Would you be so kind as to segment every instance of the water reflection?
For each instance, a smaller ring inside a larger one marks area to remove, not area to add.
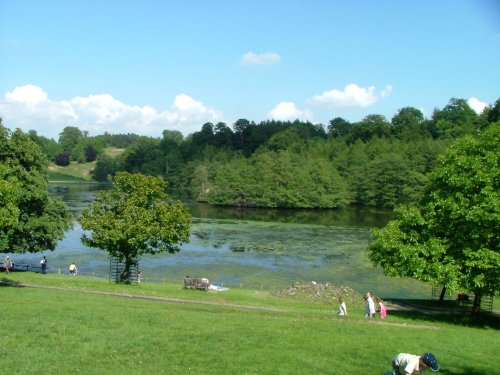
[[[379,210],[363,208],[329,209],[316,210],[308,209],[273,209],[251,208],[225,207],[215,207],[205,203],[189,201],[188,203],[194,217],[204,218],[246,220],[272,222],[295,223],[301,223],[319,225],[329,225],[363,227],[367,228],[384,226],[392,215],[392,211],[388,210]]]

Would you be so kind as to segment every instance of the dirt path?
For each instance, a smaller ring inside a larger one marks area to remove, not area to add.
[[[193,304],[208,305],[226,307],[245,309],[266,311],[285,312],[286,310],[263,306],[256,306],[217,302],[192,300],[169,297],[147,296],[130,294],[124,293],[106,292],[91,290],[59,287],[53,286],[43,286],[31,284],[19,284],[4,282],[0,282],[0,285],[5,285],[17,287],[22,287],[42,289],[56,290],[70,292],[74,292],[97,295],[119,297],[123,298],[147,300],[174,303],[180,303]]]

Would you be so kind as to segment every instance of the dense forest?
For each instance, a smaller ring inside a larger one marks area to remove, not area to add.
[[[326,125],[303,122],[265,121],[258,124],[244,119],[237,120],[231,127],[224,123],[204,123],[201,130],[185,137],[178,131],[165,130],[160,139],[132,134],[108,134],[91,136],[75,127],[67,126],[57,141],[40,136],[34,131],[29,132],[30,138],[40,146],[49,159],[60,165],[68,165],[71,161],[83,163],[97,161],[91,176],[97,181],[109,181],[118,171],[123,171],[164,177],[168,182],[169,189],[215,205],[227,205],[251,207],[306,208],[334,208],[356,205],[393,208],[397,205],[413,201],[421,194],[429,172],[433,170],[439,157],[456,139],[468,134],[474,135],[500,119],[500,99],[478,115],[465,100],[452,98],[444,108],[435,110],[430,118],[425,118],[421,111],[412,107],[400,108],[390,121],[379,114],[368,115],[358,122],[351,122],[339,117],[333,119]],[[109,147],[126,149],[123,153],[113,157],[104,152]]]

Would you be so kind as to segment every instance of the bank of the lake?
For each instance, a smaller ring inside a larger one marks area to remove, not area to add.
[[[381,227],[390,219],[391,211],[360,209],[320,210],[246,209],[227,207],[215,207],[195,202],[188,202],[193,215],[193,221],[189,243],[183,244],[179,253],[142,256],[140,263],[144,282],[181,282],[186,275],[208,277],[212,282],[235,288],[269,289],[287,286],[296,281],[301,282],[313,281],[341,286],[348,286],[360,292],[370,290],[380,296],[424,298],[430,296],[430,287],[412,280],[392,279],[384,276],[381,268],[373,268],[366,255],[366,248],[370,238],[370,227]],[[106,252],[84,247],[79,240],[83,232],[77,221],[54,251],[41,254],[12,254],[15,262],[36,263],[43,254],[49,259],[49,271],[66,273],[69,264],[75,261],[81,274],[105,277],[109,274],[109,260]],[[50,193],[62,198],[76,215],[91,202],[96,191],[107,186],[94,184],[50,184]]]

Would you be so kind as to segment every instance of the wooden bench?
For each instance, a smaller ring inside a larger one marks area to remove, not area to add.
[[[207,291],[210,285],[210,281],[208,279],[204,278],[191,278],[188,277],[184,278],[184,289],[201,289]]]

